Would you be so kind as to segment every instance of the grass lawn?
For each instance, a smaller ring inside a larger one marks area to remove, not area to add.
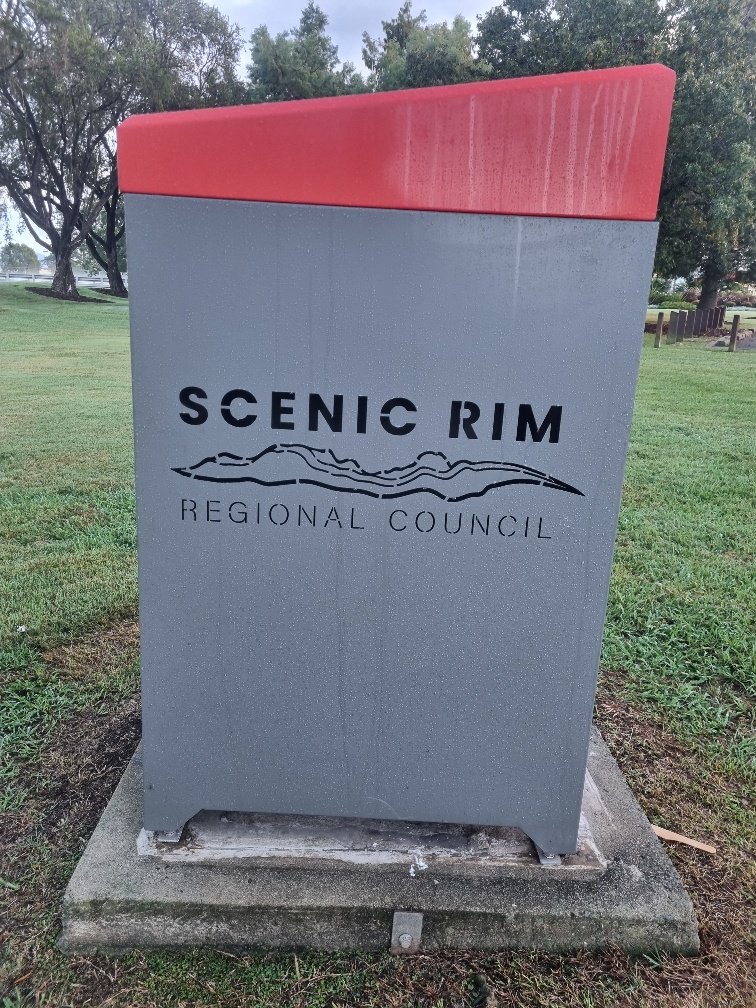
[[[403,959],[368,954],[225,954],[207,951],[66,959],[55,951],[61,895],[71,871],[138,738],[136,584],[127,305],[114,299],[102,304],[61,303],[34,295],[20,285],[0,284],[0,738],[0,931],[0,1007],[89,1005],[130,1006],[374,1006],[378,1008],[674,1006],[678,1008],[754,1008],[756,977],[746,943],[753,817],[754,578],[753,426],[756,413],[756,353],[712,353],[696,341],[655,350],[646,336],[610,598],[597,717],[605,737],[653,822],[718,845],[714,856],[678,846],[669,850],[699,910],[703,952],[697,960],[631,959],[615,951],[559,957],[541,953],[442,953]]]

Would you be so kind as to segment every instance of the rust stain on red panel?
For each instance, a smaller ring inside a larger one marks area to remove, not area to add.
[[[638,220],[655,219],[673,96],[674,73],[661,64],[376,94],[131,117],[119,129],[119,172],[122,191],[135,193],[340,206]]]

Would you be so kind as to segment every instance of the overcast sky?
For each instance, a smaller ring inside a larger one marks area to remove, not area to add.
[[[320,5],[329,18],[328,31],[339,49],[341,61],[350,61],[362,70],[361,41],[362,32],[366,30],[374,37],[380,34],[381,22],[394,16],[401,5],[401,0],[320,0]],[[307,0],[216,0],[215,5],[241,28],[246,42],[254,28],[265,23],[274,35],[295,26]],[[475,29],[477,16],[496,6],[497,0],[477,3],[472,0],[430,0],[426,3],[414,1],[413,8],[415,12],[426,10],[429,23],[451,21],[457,13],[463,14]],[[15,233],[18,218],[12,210],[12,240],[19,240],[34,246],[38,252],[45,253],[25,230],[19,237]],[[242,63],[246,65],[249,55],[245,52]],[[0,244],[4,243],[4,236],[0,233]]]

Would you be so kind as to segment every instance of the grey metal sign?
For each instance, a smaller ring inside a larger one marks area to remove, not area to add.
[[[545,851],[570,852],[576,841],[593,700],[656,225],[649,223],[308,206],[128,194],[144,710],[145,827],[173,831],[201,809],[302,813],[519,826]]]

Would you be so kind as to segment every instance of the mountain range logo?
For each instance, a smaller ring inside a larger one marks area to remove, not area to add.
[[[420,493],[429,493],[447,502],[453,503],[480,497],[497,488],[520,485],[533,485],[583,496],[582,491],[544,472],[521,464],[496,461],[474,461],[463,459],[452,462],[441,452],[424,451],[408,465],[375,471],[365,469],[354,459],[340,459],[329,449],[319,449],[299,444],[272,444],[255,456],[245,457],[226,452],[207,457],[188,467],[177,467],[172,470],[183,477],[213,483],[254,483],[262,486],[309,485],[344,493],[359,494],[381,499],[392,499]]]

